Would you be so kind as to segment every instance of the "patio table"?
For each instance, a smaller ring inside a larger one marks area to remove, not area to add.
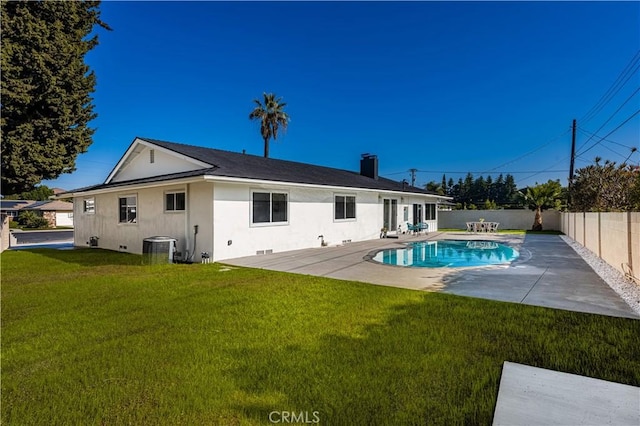
[[[486,222],[466,222],[467,232],[496,232],[499,226],[499,222]]]

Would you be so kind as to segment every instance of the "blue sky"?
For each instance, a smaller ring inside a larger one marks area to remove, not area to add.
[[[98,30],[100,43],[85,59],[96,73],[94,142],[77,161],[77,171],[44,185],[72,189],[102,182],[136,135],[260,155],[264,151],[258,124],[247,119],[254,99],[269,91],[283,97],[291,118],[288,131],[271,144],[270,157],[358,171],[361,153],[378,154],[381,175],[399,180],[411,178],[408,169],[418,169],[416,184],[441,179],[443,173],[456,180],[468,172],[497,176],[500,172],[513,174],[519,187],[558,178],[565,184],[568,175],[572,119],[578,119],[577,145],[584,151],[601,139],[590,137],[588,132],[604,137],[632,115],[631,120],[576,159],[576,168],[587,166],[596,155],[621,163],[630,152],[629,147],[640,144],[640,99],[640,4],[636,2],[200,2],[102,2],[102,18],[114,31]],[[614,88],[596,114],[590,113],[615,82],[626,81]],[[640,163],[640,153],[635,153],[629,162]]]

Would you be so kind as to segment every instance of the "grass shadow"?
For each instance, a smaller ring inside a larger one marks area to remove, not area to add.
[[[134,266],[142,264],[142,256],[136,254],[115,252],[101,249],[77,248],[67,249],[45,248],[27,248],[18,250],[10,250],[2,254],[5,258],[10,259],[14,262],[30,262],[27,256],[42,256],[60,262],[88,267],[93,266],[124,265]]]
[[[248,397],[246,404],[238,403],[234,408],[255,421],[267,424],[270,411],[318,412],[321,423],[363,425],[388,424],[491,424],[493,416],[503,362],[509,361],[638,386],[640,382],[640,347],[630,336],[640,331],[640,322],[626,319],[606,317],[431,293],[425,295],[420,303],[412,303],[393,308],[385,322],[367,326],[360,335],[322,334],[315,348],[284,341],[282,345],[239,350],[234,356],[240,362],[231,372],[237,385]],[[621,333],[630,338],[613,343],[614,337]],[[265,401],[274,401],[274,394],[280,397],[270,405]]]

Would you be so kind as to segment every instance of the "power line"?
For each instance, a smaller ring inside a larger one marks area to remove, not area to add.
[[[604,139],[605,142],[607,142],[623,147],[630,149],[632,149],[635,147],[623,144],[609,139]],[[598,137],[600,137],[594,133],[592,133],[581,128],[577,128],[579,129],[577,130],[587,136]]]
[[[571,130],[569,129],[563,133],[555,137],[547,142],[528,152],[514,159],[501,164],[491,169],[485,171],[481,174],[492,172],[500,168],[518,161],[534,153],[551,144],[568,133]]]
[[[615,132],[623,126],[633,118],[640,113],[640,109],[634,113],[626,119],[615,128],[606,135],[603,137],[601,139],[579,154],[577,155],[580,156],[584,154],[599,144],[609,136]]]
[[[624,106],[634,96],[640,91],[640,87],[638,87],[618,108],[614,113],[610,115],[608,119],[593,133],[594,136],[615,116]],[[592,136],[579,147],[577,151],[579,151],[594,137]]]
[[[640,50],[639,50],[621,72],[616,79],[602,97],[598,101],[579,121],[585,123],[589,121],[599,113],[602,109],[622,88],[626,83],[635,73],[640,67],[640,65],[636,66],[636,63],[640,61]],[[635,65],[635,69],[630,73],[629,72]],[[622,83],[623,78],[627,78]]]

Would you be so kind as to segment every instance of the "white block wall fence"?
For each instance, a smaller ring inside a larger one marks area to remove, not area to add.
[[[466,229],[466,222],[478,221],[482,218],[487,222],[500,222],[499,229],[531,229],[534,221],[535,215],[534,211],[521,209],[523,210],[464,210],[442,211],[438,211],[438,228],[443,228]],[[544,230],[560,231],[560,212],[553,210],[547,210],[542,213]]]
[[[560,230],[569,237],[595,254],[617,270],[623,273],[632,272],[636,280],[640,280],[640,212],[581,212],[577,213],[560,213],[561,225]]]

